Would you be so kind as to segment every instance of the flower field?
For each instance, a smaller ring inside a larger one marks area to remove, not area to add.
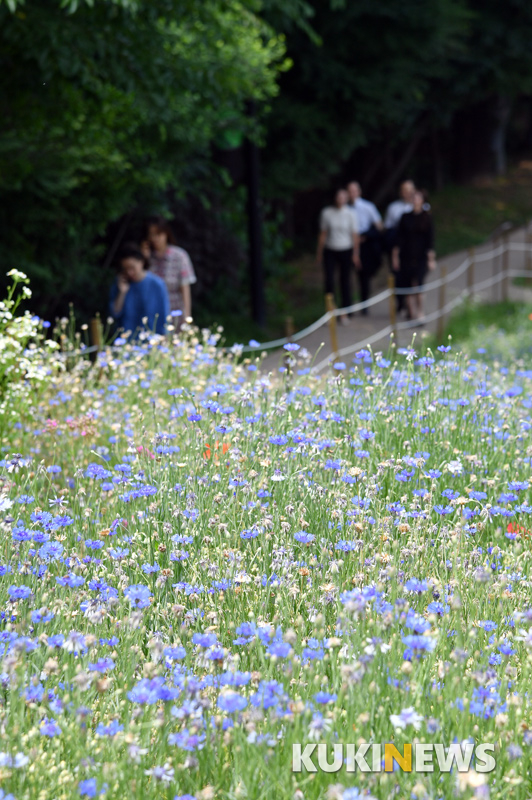
[[[154,337],[103,351],[93,367],[87,359],[51,375],[35,394],[26,414],[9,416],[1,462],[0,617],[0,798],[43,800],[82,797],[220,800],[355,800],[359,798],[531,798],[532,709],[530,704],[532,652],[531,535],[532,372],[523,361],[504,364],[466,358],[447,347],[428,355],[409,349],[381,354],[365,350],[324,377],[313,376],[307,355],[293,346],[277,376],[262,374],[259,357],[246,359],[217,347],[219,335],[187,328],[173,343]],[[333,773],[292,772],[293,743],[461,743],[494,743],[496,764],[494,772],[411,773],[402,771],[367,773],[345,766]]]

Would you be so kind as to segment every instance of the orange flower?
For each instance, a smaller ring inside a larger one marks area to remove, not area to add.
[[[530,531],[522,526],[515,523],[509,523],[507,527],[507,533],[514,534],[519,534],[523,536],[529,536],[531,535]]]
[[[204,454],[204,458],[208,461],[211,457],[211,446],[208,444],[206,444],[206,448]],[[229,443],[224,442],[221,447],[223,456],[228,451],[230,446]],[[219,449],[220,443],[219,441],[215,441],[214,450],[216,451]],[[214,458],[215,462],[219,464],[219,457],[217,453],[215,453]]]

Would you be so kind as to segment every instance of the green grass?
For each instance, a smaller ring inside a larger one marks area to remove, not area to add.
[[[446,327],[446,335],[452,336],[453,340],[459,343],[463,342],[474,334],[494,326],[499,330],[512,333],[521,327],[530,309],[526,303],[508,301],[491,304],[482,304],[465,306],[453,315]]]
[[[481,349],[492,357],[509,358],[512,351],[520,358],[532,354],[532,321],[530,317],[532,310],[532,304],[513,301],[497,303],[465,304],[454,311],[446,325],[443,340],[451,339],[454,349],[458,348],[472,355]],[[433,349],[440,343],[434,334],[423,336],[423,345]]]

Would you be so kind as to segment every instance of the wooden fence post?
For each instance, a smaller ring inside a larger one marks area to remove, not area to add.
[[[91,319],[90,324],[90,333],[91,345],[96,347],[98,352],[102,347],[103,340],[101,319],[98,317]]]
[[[290,342],[295,332],[293,317],[287,316],[285,319],[285,336]]]
[[[390,291],[389,303],[390,323],[393,332],[394,338],[396,338],[397,330],[397,321],[396,298],[395,274],[389,272],[388,279],[388,288]]]
[[[502,285],[502,299],[505,303],[508,299],[508,264],[509,250],[508,233],[506,232],[503,237],[503,246],[504,248],[502,256],[502,268],[503,272]]]
[[[439,289],[439,299],[438,308],[439,314],[437,322],[437,337],[439,342],[441,343],[443,339],[445,317],[443,310],[445,305],[446,287],[447,268],[445,264],[443,264],[440,271],[441,275],[441,283]]]
[[[467,273],[467,279],[468,297],[472,300],[473,292],[474,281],[475,263],[475,247],[470,247],[468,253],[469,259],[469,263]]]
[[[331,314],[328,324],[330,333],[332,353],[336,356],[338,355],[337,321],[336,316]],[[333,312],[335,309],[334,296],[331,292],[325,295],[326,312]]]

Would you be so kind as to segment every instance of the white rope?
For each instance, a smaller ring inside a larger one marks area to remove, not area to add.
[[[386,289],[379,294],[365,301],[362,301],[349,306],[333,310],[332,315],[337,316],[344,315],[366,309],[376,304],[381,302],[390,297],[392,293],[390,289]]]
[[[316,372],[320,372],[324,367],[337,363],[340,357],[362,349],[385,337],[393,332],[393,328],[389,325],[366,339],[360,341],[353,345],[340,349],[337,354],[330,355],[312,368]],[[531,271],[507,270],[474,285],[471,289],[479,292],[507,278],[532,277]],[[469,289],[464,289],[457,297],[450,301],[442,308],[425,316],[424,322],[431,322],[447,314],[470,297]],[[420,323],[416,320],[399,322],[396,326],[397,331],[418,327]]]
[[[369,308],[390,298],[391,295],[404,296],[429,292],[452,282],[467,270],[472,263],[477,264],[500,256],[507,250],[518,252],[532,252],[532,243],[506,242],[484,253],[475,253],[473,260],[468,256],[456,269],[445,277],[439,278],[423,286],[410,288],[396,288],[393,293],[389,288],[383,291],[366,301],[359,302],[343,308],[338,308],[326,313],[313,323],[290,337],[283,337],[262,343],[257,348],[247,344],[239,350],[243,353],[256,352],[283,347],[287,343],[300,341],[329,322],[331,318],[354,313]],[[94,345],[81,350],[66,351],[60,354],[66,358],[89,354],[105,348]],[[403,322],[396,326],[401,329],[414,326]],[[532,273],[520,273],[520,276],[529,277]]]

